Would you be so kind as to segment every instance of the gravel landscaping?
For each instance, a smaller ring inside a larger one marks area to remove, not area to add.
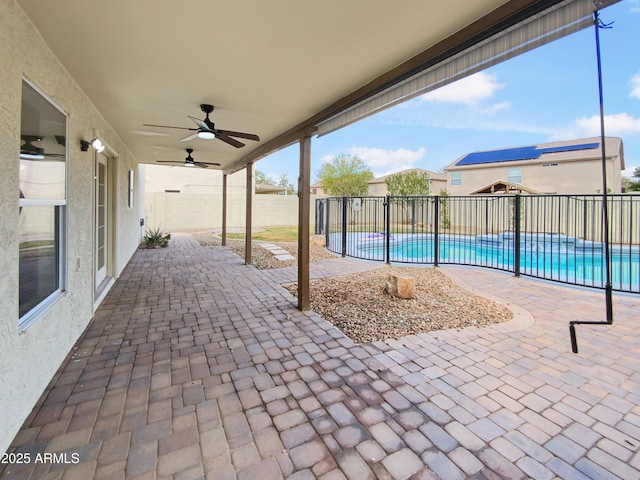
[[[311,309],[333,324],[349,337],[358,343],[400,338],[407,335],[453,328],[481,327],[512,319],[512,312],[505,306],[470,293],[456,284],[437,268],[429,267],[425,268],[385,266],[382,268],[356,274],[314,280],[310,281],[310,293]],[[391,296],[385,292],[386,278],[392,274],[414,278],[415,293],[412,299],[402,299]],[[252,247],[252,263],[259,269],[281,268],[295,266],[298,259],[283,261],[276,259],[272,253],[254,243]],[[201,233],[193,235],[202,246],[221,246],[221,241],[210,233]],[[321,247],[310,245],[310,262],[336,257]],[[228,240],[228,248],[244,258],[244,240]],[[277,244],[297,258],[297,243],[278,243]],[[297,284],[284,285],[293,295],[297,295]]]
[[[278,260],[271,252],[260,246],[260,242],[252,242],[252,265],[262,270],[297,266],[297,243],[293,242],[277,242],[275,244],[288,251],[294,258],[293,260]],[[203,246],[221,246],[221,240],[209,232],[205,233],[193,233],[194,238]],[[310,262],[313,263],[324,259],[337,258],[332,254],[322,247],[310,245]],[[245,244],[244,240],[227,239],[227,247],[239,256],[244,259],[245,251]]]
[[[513,313],[507,308],[494,302],[472,294],[456,285],[444,274],[435,267],[415,268],[385,266],[384,268],[363,273],[310,281],[310,292],[311,308],[356,342],[370,342],[392,338],[396,339],[413,334],[453,328],[479,327],[510,320]],[[386,277],[391,274],[413,277],[415,282],[415,296],[410,299],[402,299],[391,296],[385,292]],[[284,286],[293,294],[297,295],[297,284]]]

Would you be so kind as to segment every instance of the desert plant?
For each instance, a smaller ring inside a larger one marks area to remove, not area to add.
[[[168,243],[170,239],[170,234],[163,231],[158,227],[154,229],[147,229],[143,238],[142,246],[145,248],[167,247]]]

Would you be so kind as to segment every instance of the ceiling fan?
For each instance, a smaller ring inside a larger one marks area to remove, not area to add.
[[[60,159],[64,159],[66,155],[63,153],[46,152],[42,146],[38,146],[33,144],[41,144],[45,138],[45,137],[37,135],[21,135],[21,139],[24,143],[21,144],[20,151],[20,158],[27,160],[38,160],[61,161]],[[65,137],[63,136],[56,135],[55,138],[57,146],[65,147]],[[54,144],[50,141],[49,147]]]
[[[202,168],[208,168],[210,165],[215,166],[220,166],[220,163],[202,162],[198,162],[190,155],[194,150],[190,148],[187,148],[186,151],[188,155],[183,162],[177,161],[172,161],[158,160],[157,163],[168,163],[181,164],[186,167],[192,167],[196,166]]]
[[[200,107],[207,117],[203,120],[191,116],[187,116],[197,125],[197,128],[179,127],[162,125],[144,124],[144,126],[180,129],[194,131],[195,133],[189,135],[179,140],[182,141],[189,141],[195,138],[210,139],[216,138],[237,148],[245,147],[245,144],[231,137],[236,137],[256,141],[261,141],[258,135],[240,132],[218,129],[215,128],[215,124],[210,120],[209,115],[214,110],[214,106],[207,104],[201,104]]]

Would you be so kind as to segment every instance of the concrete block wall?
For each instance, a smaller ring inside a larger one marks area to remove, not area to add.
[[[148,228],[160,228],[167,231],[182,231],[205,229],[220,229],[222,225],[222,194],[162,192],[152,192],[145,195],[145,223]],[[252,223],[254,227],[283,226],[296,226],[298,222],[298,197],[294,195],[254,195]],[[233,190],[228,195],[227,226],[231,229],[244,228],[246,215],[246,198],[244,192]],[[310,209],[311,229],[315,228],[315,200],[316,196],[312,196]]]

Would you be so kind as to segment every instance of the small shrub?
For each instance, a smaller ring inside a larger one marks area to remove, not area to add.
[[[168,243],[170,239],[170,234],[164,232],[158,227],[154,229],[147,229],[141,245],[142,248],[155,248],[159,247],[163,248],[167,247]]]

